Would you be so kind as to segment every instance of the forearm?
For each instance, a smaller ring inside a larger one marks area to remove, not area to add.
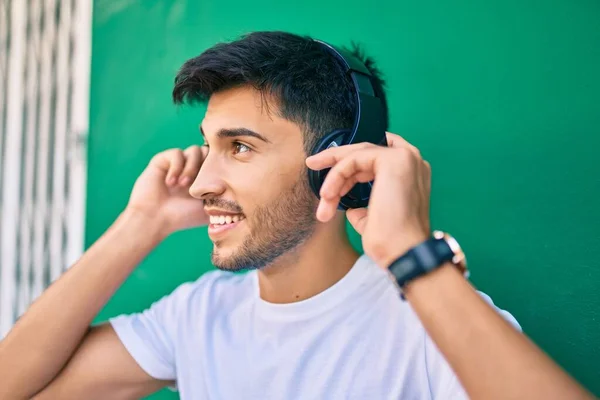
[[[469,284],[452,265],[448,264],[432,273],[422,277],[409,284],[405,291],[405,295],[431,337],[455,372],[471,398],[476,399],[570,399],[572,400],[593,398],[525,336],[516,330],[477,294]]]
[[[137,265],[160,241],[159,229],[142,216],[132,213],[124,213],[113,225],[82,257],[78,262],[48,288],[30,307],[0,344],[0,374],[3,382],[1,392],[10,394],[11,398],[27,397],[43,388],[55,377],[66,364],[87,332],[92,321],[97,314]]]

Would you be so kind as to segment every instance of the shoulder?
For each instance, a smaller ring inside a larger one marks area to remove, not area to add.
[[[374,303],[384,305],[375,311],[384,314],[387,326],[394,334],[403,354],[406,362],[410,359],[412,371],[421,361],[432,398],[441,398],[464,399],[468,398],[457,377],[445,358],[429,335],[409,302],[401,300],[397,287],[390,278],[389,274],[367,258],[369,266],[369,273],[373,278],[370,290],[377,295],[372,297],[381,300]],[[488,294],[476,289],[477,294],[495,311],[512,326],[517,330],[521,332],[521,327],[514,316],[500,305],[495,303]],[[412,358],[407,355],[412,354]]]
[[[122,343],[131,355],[146,372],[157,379],[173,380],[176,376],[175,361],[176,355],[180,350],[198,331],[206,326],[203,322],[209,321],[224,310],[235,308],[237,303],[241,303],[244,298],[252,293],[255,273],[236,274],[215,270],[204,274],[195,281],[182,283],[170,293],[156,300],[146,309],[140,312],[128,315],[124,314],[111,318],[109,322]]]
[[[365,265],[368,265],[369,275],[372,277],[371,282],[378,292],[386,295],[391,304],[390,311],[394,313],[401,313],[411,320],[419,321],[418,325],[421,327],[419,319],[408,301],[402,301],[397,287],[388,273],[380,267],[371,259],[365,255],[363,257]],[[521,331],[521,326],[510,312],[497,305],[488,294],[480,290],[473,288],[480,297],[493,309],[516,329]]]
[[[148,308],[141,312],[130,315],[120,315],[110,320],[114,325],[122,321],[131,321],[142,318],[148,321],[154,321],[162,326],[177,325],[187,316],[197,315],[215,306],[222,310],[227,306],[232,307],[240,302],[245,298],[252,295],[255,285],[255,272],[239,274],[217,270],[213,270],[205,273],[196,280],[182,283],[169,293],[158,298],[151,303]]]

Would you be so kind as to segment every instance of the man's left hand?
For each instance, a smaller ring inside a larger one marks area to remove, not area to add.
[[[365,253],[381,266],[386,269],[391,262],[414,246],[431,237],[429,212],[431,180],[431,171],[429,163],[423,160],[418,149],[396,134],[387,133],[388,147],[379,146],[369,143],[362,143],[330,148],[306,159],[307,166],[313,170],[330,169],[320,191],[321,198],[317,211],[317,219],[323,222],[330,220],[335,214],[340,198],[348,192],[356,183],[374,181],[368,208],[351,209],[347,211],[347,219],[361,236]]]

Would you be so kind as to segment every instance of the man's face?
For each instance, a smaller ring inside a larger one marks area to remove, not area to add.
[[[214,244],[212,262],[218,268],[228,270],[238,270],[250,268],[262,268],[270,264],[280,256],[298,247],[314,230],[316,223],[315,213],[317,202],[307,183],[302,131],[299,126],[278,116],[273,102],[266,103],[259,92],[249,87],[229,89],[211,96],[201,130],[209,149],[208,154],[190,191],[193,196],[204,200],[206,210],[211,216],[211,222],[208,228],[209,235]]]

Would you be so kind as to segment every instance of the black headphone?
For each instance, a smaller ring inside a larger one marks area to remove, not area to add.
[[[387,112],[383,90],[377,83],[363,62],[346,50],[338,48],[321,41],[315,40],[315,42],[323,46],[339,63],[345,74],[349,75],[353,84],[353,90],[356,100],[356,109],[354,123],[351,129],[337,129],[324,135],[315,145],[311,152],[311,156],[328,148],[362,142],[368,142],[378,145],[387,146],[386,133],[388,123],[387,118]],[[367,183],[358,183],[341,199],[337,209],[344,210],[368,206],[372,182]],[[329,169],[317,171],[308,169],[308,177],[311,189],[319,199],[319,192]]]

